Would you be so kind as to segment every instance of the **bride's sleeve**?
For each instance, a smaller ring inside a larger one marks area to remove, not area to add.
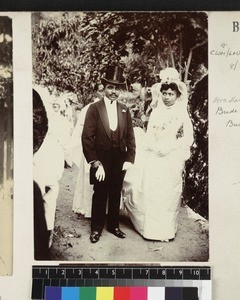
[[[181,84],[182,90],[182,100],[185,105],[183,105],[184,112],[183,113],[183,129],[184,133],[183,140],[183,146],[186,150],[190,150],[189,149],[193,143],[194,139],[193,132],[193,125],[191,120],[189,114],[187,106],[188,100],[188,95],[187,88],[186,84],[182,82]]]
[[[154,150],[156,144],[155,123],[155,111],[153,111],[149,119],[149,120],[145,137],[144,146],[145,150],[151,151]]]
[[[184,134],[185,146],[189,148],[190,148],[190,147],[193,143],[194,139],[193,130],[193,125],[189,115],[187,111],[186,114],[186,115],[184,123]]]

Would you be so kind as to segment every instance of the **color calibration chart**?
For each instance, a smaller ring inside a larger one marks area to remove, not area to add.
[[[111,266],[98,266],[94,265],[88,266],[78,266],[61,265],[57,266],[33,266],[32,273],[32,299],[35,300],[211,300],[211,272],[210,267],[166,267],[152,266],[148,267]]]

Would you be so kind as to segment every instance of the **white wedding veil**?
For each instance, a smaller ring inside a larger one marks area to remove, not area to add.
[[[173,105],[186,112],[187,112],[188,99],[188,95],[187,88],[186,84],[180,80],[180,76],[178,72],[175,68],[167,68],[163,70],[159,74],[161,81],[162,82],[154,84],[151,88],[152,98],[151,108],[152,106],[153,110],[150,116],[147,131],[159,122],[159,112],[164,109],[166,109],[166,107],[162,100],[161,88],[162,84],[167,83],[167,84],[174,83],[178,86],[178,89],[180,93],[180,97],[178,98],[176,103]]]

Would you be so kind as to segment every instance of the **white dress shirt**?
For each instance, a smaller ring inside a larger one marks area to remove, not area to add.
[[[116,100],[112,102],[112,104],[111,105],[111,100],[109,100],[105,95],[104,100],[107,112],[109,123],[110,129],[114,131],[117,129],[118,123],[117,106],[117,102]]]
[[[110,129],[114,131],[115,130],[117,129],[118,123],[117,105],[117,101],[116,100],[111,103],[111,100],[104,96],[104,100],[107,112],[109,123]],[[127,170],[131,168],[132,164],[133,163],[128,162],[124,162],[122,169],[123,170]]]

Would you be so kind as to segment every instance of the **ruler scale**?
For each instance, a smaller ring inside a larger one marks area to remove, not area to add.
[[[91,265],[87,266],[71,265],[61,265],[57,266],[33,266],[32,271],[32,295],[31,299],[36,300],[44,300],[46,288],[48,288],[48,293],[54,293],[59,294],[62,287],[65,294],[68,290],[76,294],[76,289],[71,289],[71,287],[93,287],[116,287],[162,287],[170,285],[174,282],[174,285],[181,285],[182,282],[186,285],[191,282],[199,283],[201,281],[211,280],[211,272],[210,267],[172,267],[146,266],[142,267],[134,266],[103,266]],[[166,295],[171,292],[166,289]],[[55,299],[50,297],[49,299]]]

